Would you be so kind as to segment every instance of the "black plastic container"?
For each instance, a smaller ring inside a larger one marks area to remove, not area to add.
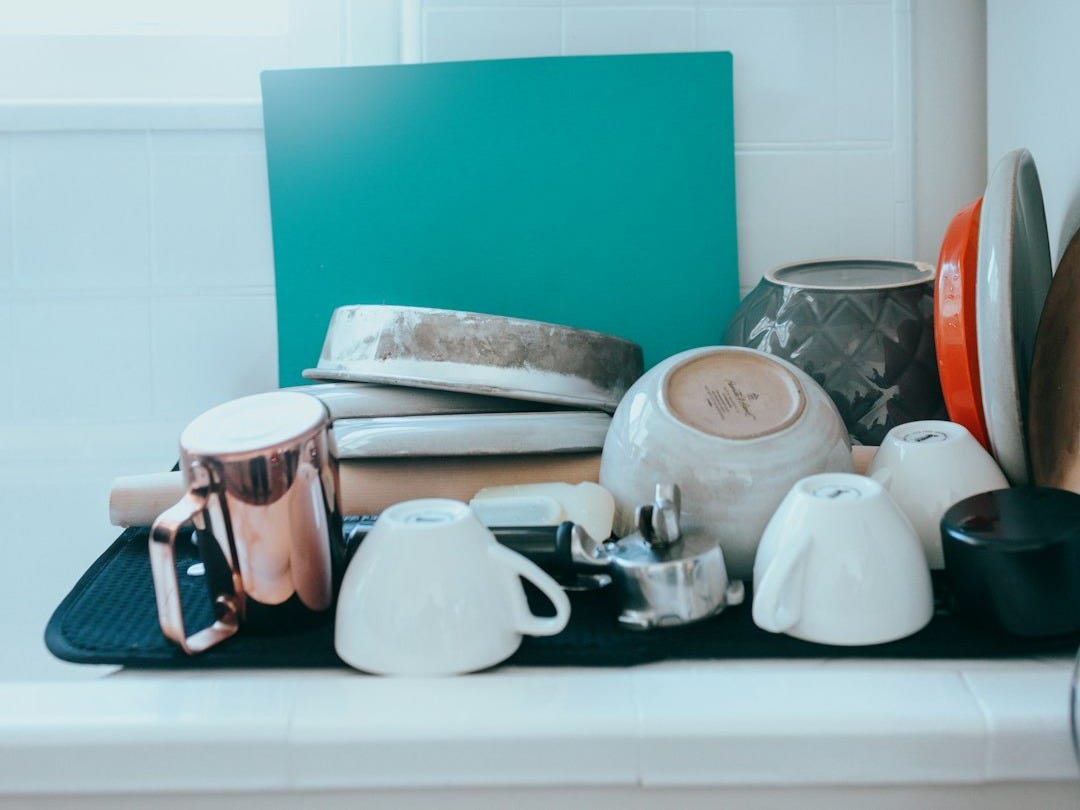
[[[958,612],[1023,636],[1045,636],[1080,631],[1080,495],[1069,491],[1039,487],[1020,487],[984,493],[964,499],[947,510],[940,523],[946,571]]]

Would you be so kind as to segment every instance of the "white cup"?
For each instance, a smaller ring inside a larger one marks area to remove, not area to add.
[[[933,597],[929,570],[914,528],[881,485],[869,478],[853,474],[828,473],[804,477],[790,490],[766,527],[755,558],[752,618],[761,629],[819,643],[849,646],[883,643],[910,635],[925,626],[933,615]]]
[[[962,425],[947,421],[928,420],[907,423],[894,428],[887,434],[867,471],[867,475],[881,483],[912,522],[918,534],[931,569],[943,569],[944,563],[940,527],[941,518],[952,505],[972,495],[1008,487],[1008,482],[995,460]]]
[[[391,675],[451,675],[484,669],[505,660],[518,649],[523,635],[548,636],[563,631],[570,616],[570,601],[556,581],[526,558],[502,546],[465,503],[443,499],[423,499],[399,503],[384,511],[353,557],[344,576],[338,599],[335,638],[336,653],[352,667],[373,673]],[[536,585],[555,606],[555,616],[539,618],[530,611],[520,576]]]

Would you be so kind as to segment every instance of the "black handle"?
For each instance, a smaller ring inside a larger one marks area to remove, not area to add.
[[[557,526],[519,527],[496,527],[491,529],[499,543],[521,554],[551,573],[571,573],[574,569],[571,553],[571,533],[574,523],[567,521]]]
[[[571,534],[574,524],[568,520],[557,526],[509,527],[496,527],[490,528],[499,543],[523,555],[550,573],[572,573],[574,568],[571,552]],[[345,517],[344,526],[348,558],[352,556],[374,524],[374,519],[371,515],[358,518]]]

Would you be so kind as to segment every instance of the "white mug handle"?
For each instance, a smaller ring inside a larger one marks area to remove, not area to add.
[[[753,594],[752,617],[755,624],[762,629],[774,633],[782,633],[794,626],[801,617],[802,590],[801,579],[796,576],[801,570],[802,564],[811,545],[812,537],[808,532],[802,532],[787,538],[769,564]]]
[[[497,563],[507,569],[512,576],[511,590],[515,629],[523,635],[540,636],[556,635],[564,629],[569,621],[571,609],[569,600],[564,591],[554,579],[529,559],[497,543],[493,543],[488,549]],[[523,577],[539,588],[555,607],[555,615],[548,617],[537,616],[531,612],[518,577]]]

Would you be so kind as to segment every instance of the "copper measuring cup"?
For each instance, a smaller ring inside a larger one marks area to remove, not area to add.
[[[178,502],[160,515],[151,528],[149,550],[160,626],[165,636],[189,654],[199,653],[234,635],[243,625],[266,632],[329,618],[344,555],[338,494],[337,464],[329,450],[328,415],[320,400],[302,393],[279,391],[237,399],[211,409],[191,422],[180,436],[181,468],[187,490]],[[190,522],[195,527],[215,617],[214,623],[189,635],[184,625],[174,551],[179,531]]]

